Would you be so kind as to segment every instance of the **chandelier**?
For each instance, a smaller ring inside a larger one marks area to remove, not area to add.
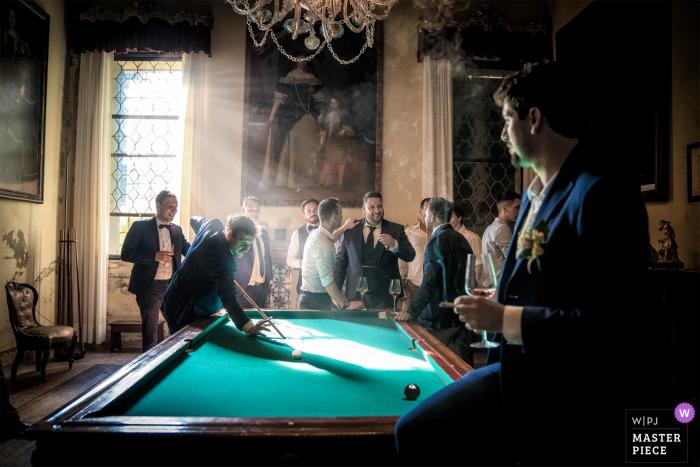
[[[373,46],[375,22],[386,18],[390,10],[399,0],[251,0],[222,0],[230,5],[236,13],[247,16],[247,26],[256,48],[264,45],[269,34],[281,53],[294,62],[312,60],[326,46],[337,61],[344,65],[355,63],[367,48]],[[342,37],[346,28],[355,33],[366,31],[366,42],[356,56],[349,60],[340,59],[333,49],[331,42]],[[294,40],[303,35],[308,35],[304,40],[305,45],[312,53],[305,57],[295,57],[286,52],[278,42],[272,28],[279,23]],[[263,32],[262,38],[258,43],[253,32],[252,22]],[[293,17],[285,18],[293,10]],[[274,7],[263,8],[274,2]],[[317,31],[322,38],[317,37]]]

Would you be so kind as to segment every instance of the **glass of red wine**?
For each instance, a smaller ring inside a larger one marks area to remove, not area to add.
[[[392,297],[393,297],[394,301],[394,310],[393,308],[394,314],[396,311],[396,301],[401,292],[401,288],[400,279],[391,279],[389,288],[389,292]]]
[[[487,300],[492,298],[497,292],[497,278],[492,258],[490,254],[483,254],[479,255],[469,254],[467,257],[465,287],[467,294],[474,297],[478,297]],[[481,331],[483,340],[469,345],[474,348],[494,348],[499,346],[500,344],[496,342],[489,341],[487,331]]]

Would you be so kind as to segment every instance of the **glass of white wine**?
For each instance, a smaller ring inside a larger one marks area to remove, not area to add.
[[[488,300],[496,294],[497,290],[497,278],[492,258],[490,254],[483,254],[479,255],[469,254],[467,257],[465,287],[467,294],[471,296]],[[487,331],[481,331],[483,340],[469,345],[474,348],[492,348],[499,347],[500,343],[489,341]],[[482,277],[478,277],[481,268],[477,268],[477,259],[480,259],[483,267]]]
[[[398,296],[401,292],[401,288],[400,279],[391,279],[389,288],[389,292],[392,297],[393,297],[394,301],[394,306],[393,310],[395,314],[396,311],[396,301]]]
[[[364,304],[364,295],[368,290],[367,280],[364,276],[360,278],[360,281],[357,288],[357,291],[361,294],[363,306],[363,310],[367,311],[367,309]]]

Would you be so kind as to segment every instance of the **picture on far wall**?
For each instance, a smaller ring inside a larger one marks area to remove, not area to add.
[[[700,142],[687,145],[687,174],[688,196],[688,202],[700,201]]]
[[[3,0],[0,4],[0,26],[2,33],[0,40],[0,149],[0,197],[43,203],[44,142],[48,50],[50,16],[30,0]]]
[[[269,37],[263,47],[255,47],[247,33],[241,198],[256,195],[265,206],[299,206],[304,199],[313,198],[320,200],[330,197],[338,198],[341,206],[360,207],[364,193],[381,190],[382,25],[379,21],[376,26],[373,47],[367,48],[356,62],[346,65],[340,64],[326,47],[310,61],[295,62],[286,57]],[[343,60],[350,60],[360,52],[366,40],[365,30],[358,34],[346,30],[343,36],[332,40],[333,51]],[[276,31],[279,44],[293,57],[310,56],[315,52],[305,47],[303,37],[294,41],[285,31]]]

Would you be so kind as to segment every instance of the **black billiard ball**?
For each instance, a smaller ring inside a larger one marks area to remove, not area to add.
[[[415,400],[419,397],[420,393],[420,389],[417,385],[413,384],[408,384],[410,385],[407,385],[404,391],[405,397],[409,400]]]

